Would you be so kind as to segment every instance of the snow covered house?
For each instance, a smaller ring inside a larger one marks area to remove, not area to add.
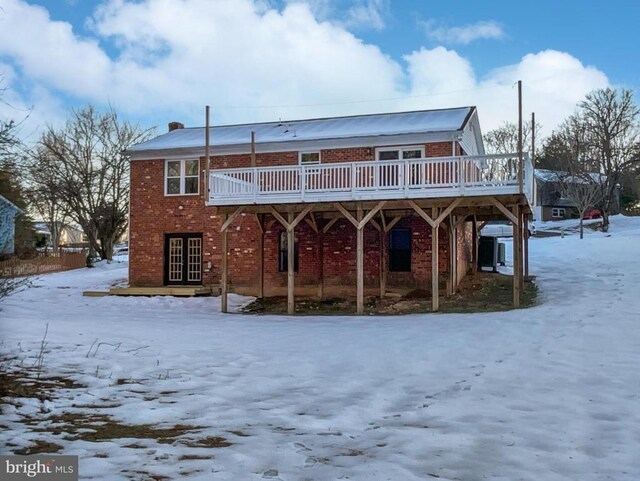
[[[0,194],[0,257],[13,255],[15,251],[15,218],[21,211],[21,209]]]
[[[476,264],[478,221],[507,218],[513,222],[515,232],[524,232],[533,199],[533,169],[527,155],[485,155],[476,107],[459,108],[210,127],[208,143],[205,128],[186,128],[178,122],[169,123],[169,132],[130,148],[131,168],[130,243],[130,285],[139,287],[189,285],[220,287],[223,311],[227,310],[227,291],[262,296],[288,295],[290,313],[294,312],[294,295],[314,296],[355,295],[360,313],[365,295],[384,295],[389,291],[430,290],[437,311],[440,289],[453,293],[462,279]],[[523,251],[524,235],[518,234],[515,252],[519,257],[514,284],[514,303],[518,303],[524,260]],[[209,145],[209,166],[205,161]]]
[[[568,181],[569,175],[567,172],[547,169],[535,169],[534,173],[536,189],[535,204],[533,216],[536,221],[551,221],[575,218],[579,218],[580,214],[571,199],[563,196],[563,190],[561,186],[561,180]],[[616,188],[611,213],[615,214],[619,213],[619,188]],[[590,174],[596,182],[600,182],[600,174],[594,173]],[[575,178],[577,182],[582,182],[582,180]]]

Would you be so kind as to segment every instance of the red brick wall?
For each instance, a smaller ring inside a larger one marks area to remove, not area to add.
[[[201,177],[201,194],[190,196],[164,196],[164,160],[136,160],[131,162],[130,253],[129,275],[131,286],[162,286],[164,281],[164,233],[203,233],[203,280],[205,284],[219,284],[221,258],[220,217],[215,214],[215,208],[204,206],[204,181]],[[229,280],[231,286],[256,286],[258,273],[257,262],[258,231],[254,215],[241,215],[229,230]],[[335,224],[326,235],[323,243],[325,284],[344,283],[355,286],[355,259],[356,237],[355,228],[345,220]],[[410,228],[412,232],[412,273],[389,273],[388,286],[406,287],[423,286],[430,282],[431,256],[431,230],[422,219],[411,217],[398,222],[397,226]],[[304,221],[296,228],[299,245],[299,271],[296,276],[296,285],[316,285],[319,272],[318,241],[315,233]],[[282,228],[277,222],[265,234],[264,255],[265,287],[286,286],[286,273],[278,272],[278,236]],[[375,286],[379,281],[379,232],[368,226],[365,232],[365,284]],[[375,159],[375,147],[367,148],[322,150],[322,162],[343,162]],[[256,155],[257,165],[295,165],[298,161],[298,152],[262,153]],[[250,154],[215,156],[211,163],[212,168],[250,167]],[[451,142],[443,142],[425,145],[426,156],[447,156],[451,154]],[[440,272],[447,272],[447,235],[445,229],[440,229]],[[208,262],[213,265],[208,270]]]

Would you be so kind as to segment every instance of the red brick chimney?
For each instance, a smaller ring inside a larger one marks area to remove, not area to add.
[[[170,132],[174,130],[180,129],[184,129],[184,124],[179,122],[173,121],[168,124],[168,131]]]

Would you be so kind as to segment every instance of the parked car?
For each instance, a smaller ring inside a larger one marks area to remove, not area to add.
[[[509,221],[503,220],[498,221],[488,221],[482,229],[480,233],[481,236],[494,237],[513,237],[513,224]],[[530,237],[536,235],[536,228],[534,223],[530,223],[528,231]]]
[[[509,221],[501,221],[489,221],[485,224],[480,233],[481,236],[494,237],[513,237],[513,224]]]
[[[588,209],[584,214],[582,218],[585,220],[601,218],[602,217],[602,213],[600,209]]]
[[[113,249],[113,255],[115,256],[128,255],[129,252],[128,247],[128,243],[121,243],[116,245],[115,245]]]

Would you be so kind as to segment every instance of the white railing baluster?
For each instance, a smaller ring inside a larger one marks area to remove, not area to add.
[[[300,202],[311,200],[334,201],[356,199],[365,192],[368,199],[383,199],[396,198],[392,193],[397,192],[397,199],[445,196],[443,189],[449,188],[464,195],[487,195],[518,192],[518,177],[514,162],[516,154],[503,155],[465,156],[431,158],[304,165],[241,168],[237,169],[213,169],[210,173],[210,203],[214,204]],[[533,194],[533,166],[525,158],[524,171],[524,192],[528,199]]]

